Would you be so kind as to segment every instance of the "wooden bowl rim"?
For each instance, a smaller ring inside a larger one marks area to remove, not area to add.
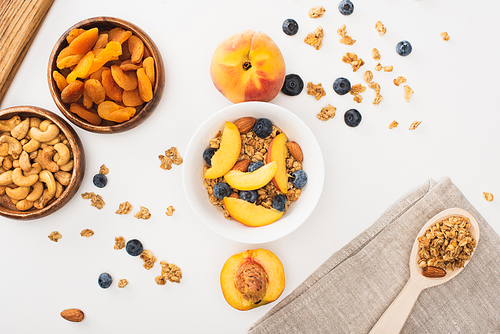
[[[23,211],[13,210],[0,205],[0,215],[11,219],[28,220],[42,218],[55,212],[61,208],[71,200],[79,189],[83,180],[85,172],[86,162],[84,147],[77,133],[63,118],[52,112],[43,108],[32,106],[17,106],[0,110],[0,119],[7,119],[15,115],[26,116],[36,116],[42,118],[48,119],[55,123],[67,138],[73,152],[74,166],[70,183],[66,188],[61,196],[51,202],[45,207],[41,209],[37,209],[33,208],[27,211]]]
[[[165,84],[165,76],[164,65],[160,51],[156,45],[146,32],[134,24],[125,20],[113,17],[102,16],[104,17],[95,17],[80,21],[72,26],[64,32],[55,44],[49,58],[47,77],[51,95],[58,108],[67,119],[79,127],[90,132],[107,134],[127,131],[134,128],[143,122],[154,112],[161,100]],[[68,107],[60,100],[60,93],[52,77],[53,70],[58,70],[56,63],[57,56],[62,49],[68,45],[66,37],[71,30],[79,28],[88,28],[105,24],[130,30],[141,39],[148,48],[153,56],[155,68],[155,76],[156,80],[153,89],[153,97],[151,101],[147,102],[141,110],[129,120],[122,123],[118,123],[113,125],[94,125],[87,122],[70,112]]]

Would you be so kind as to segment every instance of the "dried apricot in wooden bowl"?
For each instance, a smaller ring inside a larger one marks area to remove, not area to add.
[[[84,176],[85,168],[85,155],[83,145],[75,130],[61,117],[47,110],[31,106],[19,106],[5,109],[0,111],[0,160],[2,160],[0,178],[0,215],[11,219],[30,220],[44,217],[60,209],[73,198],[80,187]],[[6,152],[5,147],[10,147]],[[30,192],[24,194],[19,192]]]
[[[112,133],[130,130],[145,121],[155,110],[161,99],[165,83],[164,65],[161,55],[156,45],[142,29],[127,21],[110,17],[96,17],[79,22],[67,30],[56,43],[50,56],[47,75],[51,94],[56,104],[66,118],[79,127],[95,133]]]

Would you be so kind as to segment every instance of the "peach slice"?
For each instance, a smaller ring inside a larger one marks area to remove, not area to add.
[[[283,265],[278,257],[271,251],[264,249],[257,249],[253,250],[248,250],[231,256],[225,263],[221,271],[220,280],[221,287],[224,297],[230,306],[236,309],[244,311],[270,303],[278,299],[284,290],[285,284],[285,277]]]
[[[278,165],[277,161],[273,161],[252,172],[244,172],[237,170],[231,170],[227,173],[224,176],[225,181],[232,187],[238,190],[253,190],[258,189],[264,186],[271,181],[277,171]]]
[[[268,209],[262,206],[254,204],[238,198],[225,197],[223,200],[224,205],[229,214],[237,221],[245,225],[253,227],[259,227],[268,225],[275,222],[277,220],[285,213],[272,208]]]
[[[226,122],[221,139],[220,146],[211,159],[211,167],[205,173],[204,178],[211,179],[220,177],[227,173],[233,166],[236,163],[240,153],[241,145],[241,140],[240,133],[236,125],[230,122]]]
[[[287,138],[283,132],[274,138],[269,145],[268,152],[266,158],[266,162],[269,163],[272,161],[276,161],[278,164],[278,168],[274,177],[272,180],[274,184],[282,193],[286,194],[288,185],[288,177],[286,167],[287,145],[286,146]]]

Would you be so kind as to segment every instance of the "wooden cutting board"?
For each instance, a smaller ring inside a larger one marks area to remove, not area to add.
[[[2,100],[13,79],[43,20],[54,0],[0,0],[0,101]]]

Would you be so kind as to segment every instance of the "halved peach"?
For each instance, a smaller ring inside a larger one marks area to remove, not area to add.
[[[286,167],[287,145],[286,146],[287,138],[283,132],[274,138],[269,145],[268,152],[266,158],[266,162],[269,163],[272,161],[276,161],[278,164],[278,168],[274,177],[272,180],[274,184],[278,189],[280,191],[285,194],[287,193],[288,183],[288,177]]]
[[[205,173],[204,178],[211,179],[220,177],[227,173],[233,166],[236,163],[240,153],[241,145],[241,140],[240,133],[236,125],[230,122],[226,122],[221,139],[219,148],[211,158],[211,166]]]
[[[236,309],[244,311],[264,305],[272,302],[279,298],[283,291],[285,286],[285,277],[283,265],[278,257],[271,251],[264,249],[256,249],[254,250],[248,250],[231,256],[225,263],[221,271],[220,279],[221,287],[224,297],[230,306]]]
[[[260,205],[257,205],[238,198],[225,197],[223,200],[224,205],[229,214],[237,221],[245,225],[253,227],[258,227],[268,225],[276,221],[285,213],[272,208],[268,209]]]
[[[238,190],[253,190],[258,189],[264,186],[271,181],[277,170],[279,164],[275,161],[271,161],[271,162],[252,172],[244,172],[237,170],[231,170],[227,173],[224,176],[225,181],[232,187]]]

